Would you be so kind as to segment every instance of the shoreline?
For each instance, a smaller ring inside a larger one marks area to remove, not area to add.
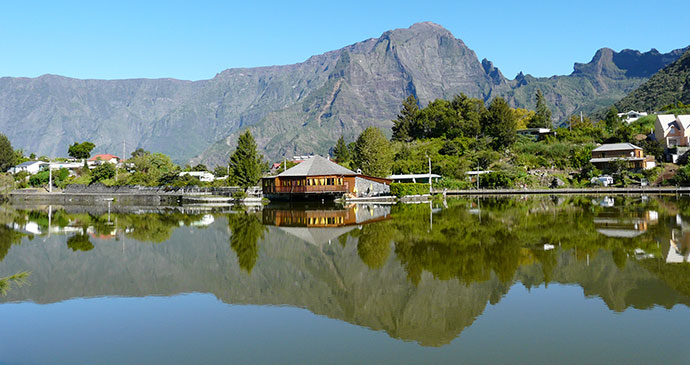
[[[481,189],[459,190],[449,190],[445,191],[437,190],[432,193],[435,195],[454,195],[458,196],[463,195],[554,195],[590,195],[625,194],[671,194],[675,195],[690,194],[690,187],[639,187],[635,188],[565,188],[543,189]]]

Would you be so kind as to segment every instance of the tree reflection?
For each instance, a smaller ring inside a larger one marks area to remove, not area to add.
[[[72,236],[67,239],[67,247],[71,249],[73,252],[82,251],[91,251],[95,246],[91,243],[88,235],[84,233],[76,234]]]
[[[264,238],[264,234],[267,229],[256,215],[250,214],[246,212],[231,214],[228,217],[228,224],[232,233],[230,239],[230,245],[236,254],[238,259],[238,266],[250,274],[258,258],[258,240]]]
[[[22,233],[18,232],[3,224],[0,224],[0,261],[3,261],[8,252],[12,245],[19,244],[21,243],[21,239],[24,235]]]
[[[383,266],[387,259],[390,253],[390,247],[391,239],[395,232],[395,228],[391,226],[391,221],[384,221],[363,226],[359,236],[357,248],[358,254],[362,261],[371,269],[377,269]]]

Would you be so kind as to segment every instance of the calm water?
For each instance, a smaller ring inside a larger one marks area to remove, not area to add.
[[[514,197],[499,199],[450,199],[445,202],[402,206],[270,206],[258,212],[183,210],[154,211],[135,207],[26,207],[0,206],[0,278],[26,272],[23,282],[0,280],[0,363],[328,363],[688,363],[690,356],[690,200],[667,197]]]

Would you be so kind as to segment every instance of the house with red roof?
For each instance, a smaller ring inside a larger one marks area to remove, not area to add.
[[[89,162],[93,162],[96,163],[101,162],[106,162],[116,164],[120,161],[120,158],[114,155],[110,154],[99,154],[92,156],[89,160]]]

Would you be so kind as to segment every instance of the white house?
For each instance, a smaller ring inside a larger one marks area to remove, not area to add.
[[[203,171],[191,171],[189,172],[180,172],[179,177],[183,176],[188,175],[195,177],[197,177],[200,181],[205,182],[210,182],[214,181],[215,178],[213,174],[209,172]]]
[[[655,138],[668,148],[685,147],[689,145],[690,129],[690,115],[683,115],[675,116],[671,114],[659,114],[655,123]]]
[[[43,168],[48,166],[48,163],[43,161],[28,161],[11,168],[10,171],[13,174],[20,173],[18,172],[24,171],[32,175],[37,173]]]
[[[429,183],[430,178],[434,182],[438,182],[442,177],[436,174],[425,174],[411,174],[391,175],[386,178],[391,180],[395,183]]]
[[[618,117],[619,117],[624,121],[628,123],[632,123],[640,118],[648,115],[648,113],[644,112],[639,112],[632,110],[629,111],[624,113],[618,113]]]

